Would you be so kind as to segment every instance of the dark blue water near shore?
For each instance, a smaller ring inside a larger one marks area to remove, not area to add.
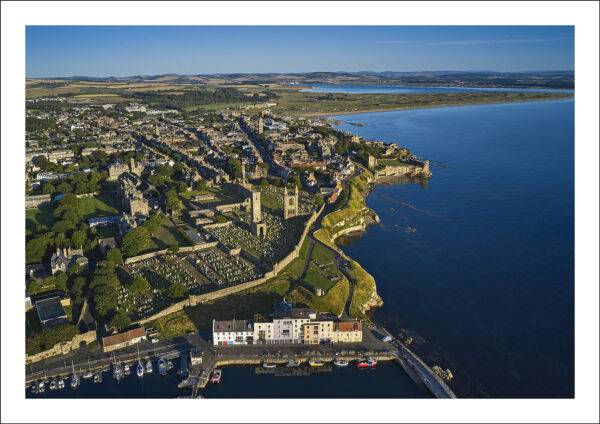
[[[459,397],[573,397],[574,390],[574,102],[568,101],[456,107],[353,115],[351,119],[367,123],[363,128],[342,123],[341,128],[374,139],[395,142],[432,161],[433,178],[424,187],[417,184],[377,186],[366,202],[380,215],[381,225],[370,228],[362,237],[347,242],[343,249],[374,276],[385,305],[373,315],[395,333],[402,328],[414,331],[415,348],[431,363],[439,363],[455,373],[453,387]]]
[[[480,92],[484,91],[489,92],[568,92],[572,94],[573,90],[565,89],[533,88],[484,87],[453,87],[415,86],[399,85],[391,84],[387,85],[371,84],[312,84],[311,88],[300,90],[304,92],[327,93],[375,94],[403,94],[426,93],[459,93]]]

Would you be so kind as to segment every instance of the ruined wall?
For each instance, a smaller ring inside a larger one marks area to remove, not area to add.
[[[60,343],[55,344],[52,348],[34,355],[26,355],[26,362],[27,364],[39,361],[56,355],[68,353],[70,350],[78,349],[81,342],[85,342],[88,344],[96,340],[96,332],[92,330],[85,333],[76,335],[72,340]]]

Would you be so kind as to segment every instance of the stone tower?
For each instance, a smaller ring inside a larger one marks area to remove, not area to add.
[[[252,191],[251,204],[251,219],[252,223],[257,223],[262,221],[261,204],[261,191]]]
[[[251,196],[251,225],[253,233],[258,237],[262,237],[266,236],[267,230],[266,223],[262,222],[261,199],[261,191],[252,191]]]
[[[374,168],[377,164],[377,159],[373,156],[369,154],[368,157],[368,168]]]
[[[299,205],[298,207],[299,199],[299,195],[297,186],[294,186],[294,192],[290,194],[286,186],[284,189],[284,206],[283,204],[284,219],[292,218],[299,215]]]

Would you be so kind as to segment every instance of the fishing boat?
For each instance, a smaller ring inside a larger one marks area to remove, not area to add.
[[[54,377],[50,382],[49,387],[51,391],[55,391],[57,388],[57,381]]]
[[[94,383],[102,383],[102,372],[99,372],[94,375]]]
[[[222,370],[218,369],[215,369],[212,374],[211,379],[210,378],[211,383],[219,383],[221,380],[222,374]]]
[[[309,361],[309,365],[312,367],[319,367],[324,366],[325,362],[323,360],[319,359],[310,359]]]
[[[151,360],[148,360],[146,363],[146,373],[151,374],[153,372],[153,368]]]
[[[301,362],[298,360],[289,360],[287,364],[286,363],[286,367],[297,367],[301,365]]]
[[[144,367],[141,361],[138,361],[138,363],[136,369],[136,373],[139,378],[142,378],[144,374]]]
[[[373,358],[370,357],[365,360],[361,360],[357,362],[357,367],[360,368],[372,368],[376,367],[377,363],[377,360]]]
[[[128,364],[125,364],[124,367],[124,375],[130,375],[131,372],[130,367]]]
[[[263,368],[270,368],[268,369],[276,368],[277,365],[273,363],[263,362],[262,364]]]
[[[349,362],[348,361],[341,358],[336,358],[334,361],[334,365],[338,366],[339,367],[344,367],[348,366]]]
[[[163,376],[166,375],[167,371],[168,371],[166,362],[163,358],[159,358],[158,362],[158,366],[159,374]]]
[[[60,390],[64,389],[65,385],[64,379],[60,378],[57,383],[57,388]]]

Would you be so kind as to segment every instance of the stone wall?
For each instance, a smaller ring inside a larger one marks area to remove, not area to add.
[[[72,340],[56,344],[52,348],[34,355],[26,355],[26,362],[27,364],[40,361],[49,357],[61,354],[65,354],[72,350],[79,348],[81,342],[91,343],[96,340],[96,332],[92,330],[85,333],[76,335]]]
[[[156,257],[171,253],[168,249],[164,249],[156,251],[136,256],[125,259],[124,263],[129,264],[141,261],[147,259]],[[177,253],[187,253],[210,248],[218,246],[218,241],[203,243],[190,246],[180,247]]]
[[[325,204],[316,212],[314,212],[305,224],[304,229],[299,241],[292,251],[281,260],[275,264],[272,270],[266,273],[260,278],[200,295],[190,295],[189,298],[172,305],[150,316],[137,321],[136,322],[140,324],[144,324],[170,314],[181,310],[186,306],[194,306],[198,304],[214,300],[239,292],[258,286],[268,281],[274,277],[295,259],[299,256],[300,250],[309,230],[319,216],[324,211]]]

